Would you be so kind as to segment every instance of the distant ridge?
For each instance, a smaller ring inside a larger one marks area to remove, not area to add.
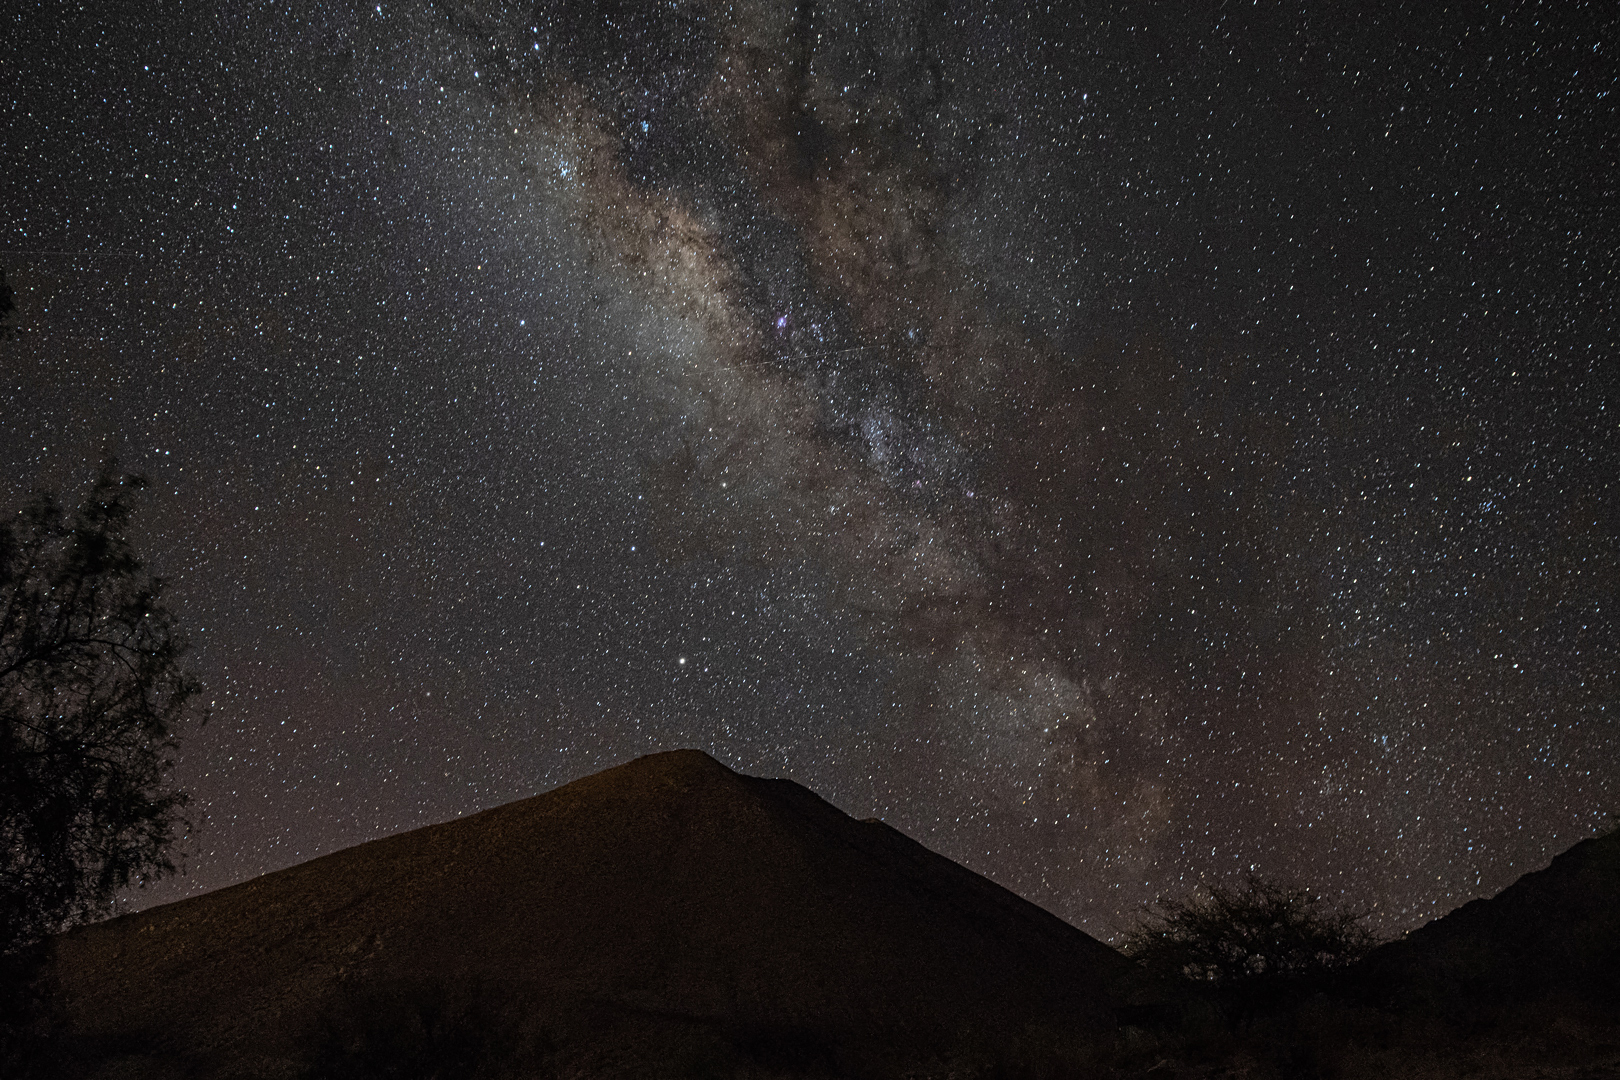
[[[1458,1019],[1478,1020],[1540,1002],[1574,1002],[1602,1006],[1620,1006],[1620,829],[1582,842],[1555,858],[1545,870],[1529,873],[1494,897],[1476,900],[1371,953],[1355,977],[1363,995],[1386,1007],[1434,1012]]]
[[[857,822],[795,783],[740,776],[696,750],[649,756],[523,801],[349,849],[226,889],[73,931],[56,940],[51,975],[59,1010],[83,1053],[111,1060],[102,1076],[309,1076],[327,1054],[329,1075],[361,1075],[364,1054],[461,1052],[433,1032],[437,1016],[475,998],[502,1030],[518,1031],[558,1075],[882,1075],[970,1058],[976,1046],[1074,1037],[1111,1023],[1111,990],[1128,964],[1119,954],[1050,914],[878,822]],[[379,1001],[415,1002],[382,1034],[354,1026]],[[415,1050],[388,1049],[410,1027]]]

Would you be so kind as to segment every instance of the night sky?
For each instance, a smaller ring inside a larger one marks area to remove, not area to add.
[[[17,294],[16,337],[0,346],[0,506],[43,486],[75,498],[107,453],[150,478],[136,534],[191,640],[212,719],[185,735],[176,773],[199,825],[187,874],[137,899],[177,899],[377,837],[522,798],[646,752],[693,745],[746,773],[791,776],[857,817],[876,816],[1105,938],[1143,901],[1256,869],[1377,907],[1383,929],[1401,930],[1501,888],[1620,813],[1620,368],[1615,311],[1620,269],[1620,9],[1609,3],[1002,4],[333,2],[12,4],[0,33],[0,260]]]

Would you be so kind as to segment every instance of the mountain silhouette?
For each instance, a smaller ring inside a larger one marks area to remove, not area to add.
[[[229,888],[72,931],[56,940],[48,978],[59,1021],[89,1075],[148,1076],[471,1075],[890,1075],[970,1060],[983,1047],[1078,1038],[1112,1024],[1113,988],[1128,965],[1119,954],[1038,907],[876,821],[857,822],[794,782],[740,776],[698,751],[648,756],[520,802],[358,846]],[[522,1073],[503,1072],[488,1063],[520,1051],[539,1064]]]
[[[1385,1007],[1438,1013],[1456,1019],[1480,1021],[1533,1005],[1567,1003],[1611,1008],[1620,1004],[1620,830],[1581,842],[1554,859],[1548,868],[1527,874],[1491,899],[1478,899],[1372,952],[1360,966],[1355,979],[1364,996]]]

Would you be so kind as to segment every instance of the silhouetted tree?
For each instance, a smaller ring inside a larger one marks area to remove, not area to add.
[[[0,523],[0,860],[0,957],[19,954],[46,935],[106,912],[118,892],[175,871],[170,848],[189,826],[180,815],[187,796],[167,786],[173,737],[200,688],[179,663],[185,645],[160,600],[161,582],[145,573],[125,536],[130,497],[145,481],[120,474],[113,463],[103,469],[79,510],[67,515],[50,495],[39,494],[12,521]]]
[[[1250,877],[1241,889],[1215,885],[1185,899],[1166,901],[1146,910],[1138,923],[1125,934],[1121,949],[1151,972],[1223,988],[1320,975],[1351,965],[1377,944],[1377,938],[1364,924],[1369,911],[1331,906],[1307,890],[1281,885],[1259,877]]]
[[[7,281],[4,270],[0,268],[0,340],[4,340],[14,333],[14,328],[9,324],[9,320],[15,309],[14,292]]]

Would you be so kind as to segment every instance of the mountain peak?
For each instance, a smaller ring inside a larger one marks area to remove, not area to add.
[[[377,995],[493,993],[502,1015],[517,1016],[596,1075],[640,1073],[686,1045],[744,1063],[782,1042],[840,1071],[890,1060],[946,1059],[989,1033],[1033,1029],[1075,1035],[1110,1018],[1110,988],[1126,963],[1117,953],[1032,904],[879,823],[857,822],[794,782],[744,777],[697,750],[647,756],[543,794],[458,820],[364,844],[227,889],[74,931],[57,940],[53,976],[64,1011],[82,1038],[140,1038],[202,1077],[297,1064],[332,1018]]]

